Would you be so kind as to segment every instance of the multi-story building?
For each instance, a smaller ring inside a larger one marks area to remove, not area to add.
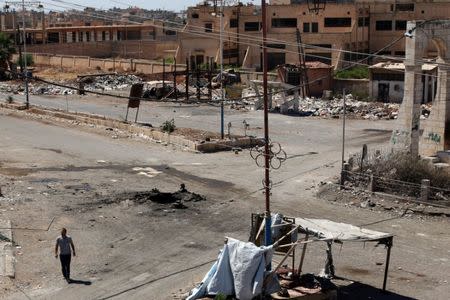
[[[268,56],[269,69],[273,69],[278,64],[299,62],[299,42],[305,45],[306,61],[321,61],[333,65],[337,68],[350,62],[366,57],[359,53],[377,53],[381,55],[404,56],[404,41],[400,40],[384,50],[384,47],[403,36],[406,30],[406,21],[413,20],[446,19],[450,17],[450,1],[440,0],[323,0],[326,4],[324,9],[317,12],[310,11],[312,1],[302,0],[272,0],[267,8]],[[239,4],[225,7],[223,12],[224,52],[225,63],[242,65],[245,67],[261,69],[261,44],[262,37],[261,10],[260,6]],[[188,59],[196,64],[207,63],[212,57],[217,63],[219,55],[220,8],[214,5],[214,1],[203,1],[202,4],[187,9],[187,25],[179,36],[178,60]],[[428,53],[431,57],[437,53],[431,47]]]

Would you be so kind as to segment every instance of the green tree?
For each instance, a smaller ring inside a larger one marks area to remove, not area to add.
[[[13,44],[13,42],[5,33],[1,32],[0,33],[0,78],[3,79],[7,78],[6,73],[6,71],[10,69],[9,68],[11,62],[12,54],[16,53],[16,50]]]

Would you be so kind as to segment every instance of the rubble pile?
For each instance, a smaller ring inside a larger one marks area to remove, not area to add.
[[[396,119],[398,115],[399,104],[374,102],[366,102],[355,100],[350,96],[346,98],[346,113],[354,117],[373,120],[382,119]],[[339,117],[343,112],[343,103],[342,99],[323,100],[306,98],[306,99],[300,101],[299,112],[302,115],[310,116],[333,117]]]
[[[369,102],[357,100],[350,94],[346,96],[346,112],[349,117],[373,120],[386,119],[397,119],[400,104],[396,103]],[[300,99],[298,111],[289,110],[289,113],[293,115],[322,117],[327,118],[338,118],[343,112],[343,102],[342,98],[334,98],[330,100],[325,100],[313,98]],[[244,99],[241,103],[231,105],[235,109],[241,109],[244,107],[253,107],[258,100],[252,88],[244,89],[243,95]],[[280,105],[285,101],[279,93],[272,96],[273,105],[272,112],[280,112]],[[432,107],[431,103],[427,104],[423,104],[421,108],[421,119],[426,119],[430,114]],[[286,101],[294,100],[294,96],[287,96]]]
[[[142,78],[132,74],[130,75],[109,75],[99,76],[85,77],[81,80],[85,83],[85,90],[101,90],[105,91],[126,89],[131,87],[134,84],[142,82]]]
[[[143,81],[140,77],[133,75],[106,75],[102,76],[88,76],[79,80],[84,83],[84,89],[89,91],[102,91],[121,90],[129,88],[136,83],[140,83]],[[33,95],[68,95],[77,94],[76,90],[55,85],[43,83],[37,81],[29,82],[29,92]],[[4,82],[0,83],[0,93],[18,94],[22,95],[25,91],[25,88],[22,82],[15,82],[12,81],[8,82]],[[78,87],[78,83],[76,82],[58,81],[57,84]]]

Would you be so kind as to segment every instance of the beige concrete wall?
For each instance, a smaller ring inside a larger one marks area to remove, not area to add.
[[[148,74],[162,73],[164,68],[162,62],[158,61],[131,59],[109,59],[93,58],[85,56],[71,56],[63,55],[41,54],[32,54],[34,59],[35,65],[48,66],[59,68],[64,68],[73,69],[81,71],[95,70],[112,71],[119,71],[134,72]],[[166,72],[171,72],[175,69],[173,64],[166,64],[165,69]],[[185,71],[185,64],[177,64],[176,71]]]
[[[101,58],[112,57],[120,57],[144,59],[148,59],[152,60],[156,59],[160,59],[164,57],[173,57],[178,46],[178,42],[176,40],[164,41],[110,41],[96,42],[74,43],[47,44],[43,45],[29,45],[26,50],[31,53],[43,53],[57,55],[68,55],[85,56]]]

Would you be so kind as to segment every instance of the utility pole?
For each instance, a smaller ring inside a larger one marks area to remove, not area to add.
[[[224,5],[223,0],[221,0],[220,17],[220,62],[221,66],[220,70],[221,88],[221,138],[223,141],[224,137],[224,86],[224,80],[223,56],[223,21]]]
[[[29,6],[35,6],[39,9],[43,9],[42,4],[38,1],[27,1],[24,0],[20,1],[9,1],[5,2],[5,8],[7,9],[11,6],[20,6],[22,9],[22,21],[23,39],[22,37],[23,43],[23,56],[20,57],[24,65],[24,72],[23,77],[24,75],[25,91],[25,105],[27,110],[29,107],[29,83],[27,63],[27,58],[26,45],[27,41],[26,36],[25,11],[25,5]]]
[[[343,92],[343,113],[342,132],[342,154],[341,163],[342,163],[341,167],[341,171],[345,170],[344,169],[345,157],[345,139],[346,113],[346,96],[345,94],[346,92],[344,87]]]
[[[266,206],[265,217],[265,245],[268,246],[272,244],[271,229],[270,195],[270,150],[268,114],[268,78],[267,74],[268,70],[267,53],[267,15],[266,0],[261,0],[262,14],[262,23],[263,39],[262,43],[263,53],[263,88],[264,110],[264,139],[265,143],[264,147],[265,167],[265,178],[264,182],[265,194],[265,202]]]

